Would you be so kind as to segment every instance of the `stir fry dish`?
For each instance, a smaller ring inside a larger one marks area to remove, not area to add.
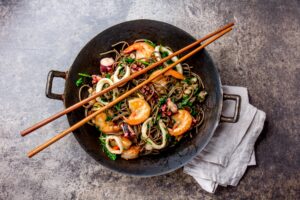
[[[95,127],[100,132],[99,141],[103,150],[110,159],[114,160],[120,157],[127,160],[132,159],[151,154],[158,154],[163,150],[174,146],[184,137],[188,138],[193,137],[189,130],[201,125],[205,116],[204,112],[203,103],[207,94],[205,87],[199,75],[192,72],[191,67],[186,63],[178,64],[172,69],[154,79],[151,83],[144,86],[134,94],[110,108],[96,116],[89,124]],[[79,73],[79,78],[76,83],[79,88],[79,101],[98,92],[145,68],[150,65],[173,53],[173,50],[169,46],[158,45],[147,39],[136,40],[132,45],[122,41],[112,45],[112,50],[100,54],[101,57],[99,74],[95,74],[91,75],[83,73]],[[84,107],[86,117],[94,112],[149,78],[156,75],[160,70],[178,60],[178,56],[174,56],[170,60],[125,84],[91,101]]]

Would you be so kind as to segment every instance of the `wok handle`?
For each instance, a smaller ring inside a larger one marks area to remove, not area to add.
[[[236,101],[235,102],[235,107],[234,116],[230,117],[222,115],[221,116],[220,121],[223,122],[232,123],[236,123],[239,119],[240,110],[241,98],[239,95],[229,94],[223,94],[223,101],[230,100]]]
[[[57,77],[61,78],[66,79],[67,73],[68,72],[64,72],[52,70],[50,71],[49,71],[47,79],[46,88],[46,89],[45,93],[48,98],[53,99],[59,100],[63,100],[63,94],[57,94],[52,92],[53,79]]]

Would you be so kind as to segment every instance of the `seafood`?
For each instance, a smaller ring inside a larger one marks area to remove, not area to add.
[[[161,59],[161,54],[159,53],[163,53],[166,52],[168,56],[172,54],[173,54],[173,52],[167,48],[163,46],[159,45],[160,46],[156,46],[154,52],[155,57],[157,61],[160,61]],[[177,71],[181,74],[183,74],[183,71],[182,66],[180,63],[175,66]],[[177,58],[179,57],[175,56],[170,59],[174,62],[175,62],[179,59]],[[163,64],[167,65],[169,64],[165,63]]]
[[[133,52],[134,50],[136,53],[135,57],[137,60],[142,59],[149,59],[153,53],[154,52],[154,48],[149,44],[145,42],[137,42],[128,47],[122,52],[126,54]]]
[[[123,151],[123,147],[121,139],[119,136],[111,135],[109,136],[107,136],[105,140],[106,148],[112,153],[117,154],[121,154]],[[112,147],[111,144],[112,141],[115,142],[115,146]]]
[[[121,66],[118,66],[116,70],[113,75],[113,82],[116,83],[130,76],[130,67],[126,65],[125,68],[125,74],[124,74],[122,78],[118,79],[120,78],[118,77],[120,73],[121,69],[122,69],[125,67]]]
[[[143,123],[142,128],[142,139],[146,141],[147,143],[146,149],[148,150],[157,149],[161,149],[165,147],[166,145],[166,136],[167,134],[166,127],[162,120],[159,120],[159,125],[162,137],[162,142],[161,144],[157,144],[150,139],[147,135],[148,125],[150,128],[152,122],[152,118],[149,118]]]
[[[121,155],[121,158],[128,160],[130,159],[134,159],[138,157],[139,156],[140,148],[139,146],[131,146],[128,150],[124,150]]]
[[[113,85],[113,84],[112,80],[111,80],[107,78],[103,78],[99,80],[96,86],[96,92],[98,92],[102,91],[103,88],[105,84],[112,85]],[[96,100],[104,105],[106,105],[109,103],[103,100],[101,99],[103,98],[98,97]],[[118,92],[118,89],[117,88],[113,90],[113,100],[115,99]]]
[[[191,128],[199,126],[203,123],[205,116],[203,101],[205,101],[207,94],[204,83],[199,75],[191,71],[191,67],[186,63],[181,65],[177,65],[161,74],[162,70],[168,65],[178,60],[169,47],[158,45],[147,39],[138,39],[132,45],[123,40],[111,46],[114,48],[106,52],[99,53],[100,71],[97,66],[98,73],[92,74],[79,73],[79,81],[76,81],[76,86],[80,86],[78,95],[80,99],[92,96],[108,87],[121,81],[133,74],[152,65],[159,60],[167,56],[172,54],[172,59],[163,63],[159,66],[137,76],[129,82],[119,85],[114,89],[109,91],[84,105],[84,114],[87,116],[103,108],[103,106],[108,106],[105,111],[95,116],[88,124],[96,127],[99,131],[99,140],[102,146],[102,150],[110,159],[114,160],[119,157],[128,160],[151,154],[158,154],[165,149],[175,146],[183,138],[189,139],[194,134],[186,134]],[[130,90],[145,81],[151,79],[151,82],[141,87],[136,91],[131,94]],[[129,91],[130,95],[124,99],[119,97],[123,94],[128,93]],[[113,105],[109,102],[119,99],[118,103]],[[155,77],[159,72],[160,76]]]
[[[173,136],[178,136],[183,134],[188,130],[189,130],[192,124],[193,119],[189,112],[186,110],[178,110],[178,113],[172,116],[172,118],[175,122],[175,123],[172,129],[169,128],[169,134]]]
[[[101,113],[99,114],[94,118],[93,123],[95,123],[95,124],[99,129],[101,131],[104,133],[109,134],[118,132],[122,129],[120,127],[116,125],[111,121],[107,121],[107,117],[106,113]]]
[[[150,115],[151,109],[148,103],[144,99],[137,97],[139,98],[135,98],[128,100],[128,102],[129,108],[131,112],[130,116],[128,118],[124,118],[124,121],[130,125],[137,125],[143,123]]]

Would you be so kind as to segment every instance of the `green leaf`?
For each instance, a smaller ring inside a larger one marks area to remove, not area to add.
[[[81,86],[83,83],[83,78],[81,77],[75,82],[77,83],[75,83],[77,87]]]
[[[159,98],[158,103],[158,105],[159,107],[165,103],[166,103],[167,99],[167,97],[166,96]]]
[[[184,78],[186,79],[182,81],[185,82],[188,84],[191,84],[191,78]]]
[[[162,66],[157,67],[161,70],[165,67]]]
[[[104,134],[103,133],[101,137],[99,137],[100,142],[102,146],[102,151],[112,160],[116,160],[117,156],[118,155],[111,153],[106,147],[106,143],[105,141],[106,135]]]
[[[191,108],[191,114],[192,116],[196,116],[197,114],[197,113],[194,106]]]
[[[147,62],[142,60],[139,60],[137,61],[147,66],[151,63],[149,63]]]
[[[156,118],[156,121],[159,121],[161,118],[161,114],[159,112]]]
[[[135,60],[135,59],[128,57],[124,59],[126,63],[130,64],[134,62]]]
[[[121,108],[122,102],[118,102],[114,107],[119,111],[121,110]]]
[[[174,62],[172,60],[168,60],[167,63],[169,65],[170,65]]]
[[[164,58],[168,56],[169,55],[168,52],[162,52],[161,55],[162,58]]]
[[[92,76],[88,74],[84,73],[78,73],[79,76],[84,77],[92,78]]]
[[[114,118],[112,117],[108,115],[107,114],[106,121],[110,121]]]
[[[106,74],[105,77],[109,79],[111,78],[111,74]]]

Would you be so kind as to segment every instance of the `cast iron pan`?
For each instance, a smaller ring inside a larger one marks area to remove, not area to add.
[[[140,157],[137,159],[127,161],[119,158],[115,161],[110,160],[102,151],[98,138],[99,134],[95,128],[87,124],[73,132],[74,136],[85,151],[102,165],[115,171],[130,175],[143,176],[152,176],[164,174],[175,170],[181,167],[197,155],[205,146],[208,143],[220,121],[233,122],[237,120],[238,113],[236,108],[236,115],[232,118],[221,117],[221,112],[223,101],[223,97],[219,74],[210,57],[206,51],[203,50],[186,61],[186,62],[193,66],[193,71],[200,75],[209,94],[205,103],[206,109],[205,117],[203,125],[197,129],[192,129],[193,139],[181,141],[176,147],[167,150],[158,155]],[[69,107],[79,101],[78,96],[78,87],[74,84],[78,78],[78,73],[99,74],[99,62],[101,58],[99,53],[107,51],[111,49],[111,45],[122,40],[132,43],[136,39],[146,38],[158,44],[163,44],[169,46],[176,51],[195,41],[195,38],[186,32],[172,25],[162,22],[150,20],[135,20],[122,23],[111,27],[100,33],[89,42],[85,46],[80,52],[73,63],[68,72],[49,71],[46,93],[47,97],[54,99],[58,99],[63,100],[66,107]],[[51,92],[53,77],[61,77],[66,79],[64,94],[55,94]],[[84,109],[79,109],[72,112],[67,115],[70,126],[84,118]],[[226,97],[236,100],[238,105],[239,100],[238,96],[230,95]]]

